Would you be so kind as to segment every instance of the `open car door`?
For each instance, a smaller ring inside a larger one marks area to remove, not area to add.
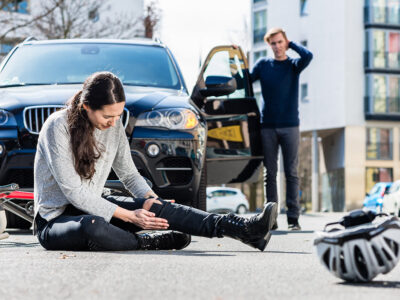
[[[258,180],[258,169],[262,161],[262,150],[260,134],[260,113],[253,92],[249,77],[248,63],[244,54],[240,47],[232,46],[219,46],[212,49],[206,59],[192,93],[191,98],[194,103],[200,110],[208,125],[206,154],[207,174],[207,184],[215,184],[232,183]]]

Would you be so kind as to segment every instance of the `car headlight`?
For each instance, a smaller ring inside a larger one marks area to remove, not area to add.
[[[198,125],[198,119],[196,115],[192,110],[186,109],[161,109],[159,110],[155,110],[148,112],[143,113],[139,115],[135,126],[146,127],[161,127],[171,129],[192,129]]]
[[[0,109],[0,127],[11,126],[15,126],[17,125],[16,122],[14,115],[12,113],[2,109]]]

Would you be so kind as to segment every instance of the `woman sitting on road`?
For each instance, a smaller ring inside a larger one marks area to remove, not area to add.
[[[268,203],[263,212],[249,219],[239,217],[233,214],[224,215],[212,214],[186,206],[168,202],[158,198],[137,170],[133,162],[126,134],[120,118],[125,104],[125,96],[122,84],[116,76],[108,72],[100,72],[91,75],[84,83],[83,88],[70,100],[66,109],[53,113],[44,124],[39,136],[34,168],[35,218],[36,231],[40,244],[48,250],[164,250],[185,248],[191,241],[190,235],[204,236],[209,238],[226,236],[237,239],[263,252],[271,236],[270,229],[277,213],[276,203]],[[102,197],[103,187],[112,168],[126,188],[138,198],[114,197]],[[165,232],[151,233],[137,233],[142,230],[174,230]]]

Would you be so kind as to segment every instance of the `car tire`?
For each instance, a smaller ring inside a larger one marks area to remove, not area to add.
[[[247,213],[247,208],[243,205],[239,205],[236,211],[238,215],[239,214],[243,214]]]
[[[7,211],[6,212],[7,224],[7,228],[27,229],[30,229],[32,225],[30,222],[15,215]]]
[[[207,187],[207,169],[206,164],[204,161],[202,172],[201,170],[201,175],[199,187],[197,191],[193,200],[192,206],[195,208],[205,211],[207,211],[206,187]]]

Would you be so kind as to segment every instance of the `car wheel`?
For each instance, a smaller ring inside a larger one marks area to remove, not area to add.
[[[33,225],[30,222],[15,215],[7,211],[6,212],[7,224],[7,228],[27,229],[31,229],[29,228]]]
[[[207,207],[206,197],[207,177],[207,169],[206,164],[204,161],[203,168],[201,174],[200,182],[198,190],[195,194],[196,195],[194,199],[193,198],[193,202],[192,206],[201,210],[206,211]]]
[[[237,213],[239,214],[243,214],[247,213],[247,208],[243,205],[239,205],[237,209]]]

